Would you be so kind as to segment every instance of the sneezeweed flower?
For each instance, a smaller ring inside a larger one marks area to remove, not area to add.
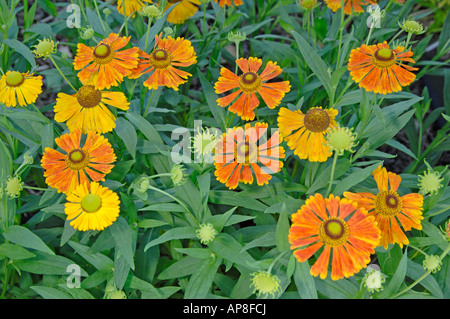
[[[117,0],[117,9],[120,14],[130,16],[131,14],[133,18],[134,17],[136,12],[140,11],[145,7],[145,3],[152,3],[152,1],[150,0]]]
[[[262,137],[267,134],[268,123],[256,123],[252,128],[248,122],[244,128],[240,127],[230,129],[225,133],[223,133],[222,139],[216,144],[214,157],[215,173],[216,179],[230,189],[235,189],[241,181],[246,184],[252,184],[255,176],[257,184],[261,186],[268,183],[274,173],[279,172],[284,164],[280,160],[284,158],[285,152],[283,147],[279,145],[282,140],[277,130],[273,133],[270,139],[266,141]]]
[[[6,105],[7,107],[25,106],[35,102],[40,93],[42,93],[42,84],[43,86],[42,76],[34,76],[28,72],[24,73],[16,71],[7,71],[6,74],[2,75],[0,79],[0,102]]]
[[[427,255],[424,260],[423,263],[423,267],[424,269],[433,273],[434,273],[438,272],[441,268],[442,264],[441,258],[439,256],[433,255]]]
[[[197,130],[194,135],[192,139],[192,147],[196,161],[208,162],[210,160],[216,144],[219,140],[219,137],[215,134],[211,133],[211,131],[207,128],[202,127]]]
[[[267,271],[260,270],[260,271],[251,274],[251,282],[250,287],[254,288],[253,293],[257,294],[258,298],[272,298],[272,299],[276,298],[281,291],[280,280],[276,275],[273,275]]]
[[[367,289],[370,293],[378,292],[383,290],[383,285],[385,282],[385,275],[382,274],[379,269],[374,268],[369,265],[367,268],[367,271],[362,280],[362,282]]]
[[[39,40],[37,45],[34,46],[35,49],[31,52],[35,55],[36,58],[43,58],[44,60],[52,54],[52,53],[56,53],[57,49],[57,43],[56,46],[53,40],[44,38],[43,40]]]
[[[219,1],[219,5],[220,7],[229,6],[239,6],[243,4],[242,0],[214,0],[217,3]]]
[[[119,215],[120,209],[119,205],[120,201],[118,195],[114,192],[96,182],[77,185],[71,192],[67,193],[67,202],[65,205],[65,214],[66,214],[71,226],[80,231],[95,230],[100,231],[111,225],[116,220]]]
[[[187,81],[187,79],[191,74],[181,70],[177,67],[187,67],[197,63],[196,54],[190,41],[179,37],[175,39],[171,37],[161,38],[162,34],[155,36],[155,43],[153,52],[148,54],[141,50],[139,51],[140,61],[139,65],[134,70],[130,78],[138,78],[144,74],[151,72],[151,74],[144,82],[144,86],[155,90],[162,85],[173,89],[177,92],[179,86]]]
[[[368,211],[370,216],[374,216],[377,223],[381,231],[380,245],[387,249],[389,244],[393,244],[398,243],[402,247],[410,242],[400,227],[409,232],[411,228],[422,229],[421,221],[423,218],[422,214],[423,204],[423,196],[416,193],[410,193],[401,197],[397,192],[401,182],[401,177],[395,173],[387,172],[386,168],[379,166],[372,174],[376,182],[379,191],[376,195],[369,192],[354,193],[350,192],[343,192],[345,197],[356,202],[360,208],[364,208]]]
[[[172,11],[168,15],[166,20],[170,23],[177,24],[181,24],[193,16],[198,10],[198,6],[202,3],[198,0],[168,0],[165,10],[175,5]]]
[[[423,195],[428,194],[433,195],[437,193],[442,187],[443,185],[443,180],[444,180],[440,172],[436,172],[431,168],[429,166],[428,170],[418,177],[418,183],[419,189],[420,187],[419,193]]]
[[[199,229],[196,230],[196,235],[198,239],[199,239],[201,243],[206,245],[213,241],[215,237],[218,233],[217,231],[212,224],[208,223],[204,224],[201,224]]]
[[[399,45],[395,49],[391,49],[385,40],[383,43],[368,46],[364,44],[360,47],[351,51],[348,67],[352,79],[367,91],[383,94],[401,91],[403,86],[406,86],[412,83],[416,77],[411,71],[415,71],[419,69],[407,65],[403,62],[407,62],[416,63],[411,57],[414,55],[412,51],[402,52],[406,49]]]
[[[330,147],[326,145],[327,143],[324,137],[328,129],[338,127],[335,118],[339,111],[332,108],[328,109],[322,109],[322,107],[313,107],[304,114],[301,110],[292,111],[286,108],[280,108],[278,116],[278,125],[281,135],[287,142],[288,147],[301,159],[306,159],[312,162],[325,162],[332,154]]]
[[[364,208],[358,208],[355,202],[332,195],[324,199],[321,194],[317,194],[307,199],[305,204],[292,216],[292,223],[288,237],[292,249],[296,249],[293,254],[299,262],[307,261],[310,257],[323,247],[322,251],[310,271],[311,275],[325,279],[327,275],[330,257],[332,262],[331,279],[336,280],[346,277],[347,278],[357,273],[370,262],[370,255],[374,253],[380,239],[380,232],[373,216],[369,216]]]
[[[69,95],[65,93],[58,93],[54,109],[56,122],[65,122],[71,132],[79,128],[84,135],[90,130],[100,133],[106,133],[111,131],[116,127],[115,117],[109,109],[107,105],[126,111],[129,109],[129,103],[124,93],[120,92],[101,91],[97,89],[92,85],[84,85],[75,94]]]
[[[93,182],[103,181],[106,174],[108,174],[114,166],[112,163],[116,160],[116,157],[110,143],[101,135],[92,131],[88,132],[83,146],[81,147],[82,136],[80,128],[55,139],[56,144],[62,149],[64,153],[58,151],[51,148],[45,148],[41,163],[44,170],[44,176],[48,185],[59,190],[58,192],[66,193],[71,191],[79,185],[89,183],[88,176]]]
[[[268,83],[266,82],[278,76],[282,73],[282,69],[278,66],[276,62],[269,61],[261,74],[257,73],[262,64],[262,59],[251,57],[249,59],[241,58],[235,61],[243,74],[239,76],[232,72],[226,68],[222,68],[218,80],[215,84],[215,90],[217,95],[234,89],[238,90],[217,100],[218,105],[225,107],[231,104],[229,111],[238,115],[244,120],[252,120],[256,117],[254,110],[259,106],[260,102],[256,93],[258,93],[270,109],[273,109],[280,104],[283,97],[290,91],[290,87],[289,81],[275,82]]]
[[[23,190],[23,186],[24,184],[18,176],[13,176],[15,177],[9,177],[6,182],[6,185],[5,190],[7,195],[11,198],[15,198],[19,197],[22,190]]]
[[[377,0],[344,0],[344,13],[348,15],[352,14],[354,12],[359,12],[363,14],[364,10],[363,6],[370,4],[377,4]],[[334,12],[336,12],[340,7],[341,9],[341,0],[325,0],[325,2],[330,9]]]
[[[109,37],[99,42],[98,46],[90,47],[82,43],[78,43],[77,48],[77,52],[73,63],[75,70],[81,70],[78,74],[80,81],[85,85],[94,85],[96,89],[101,90],[119,85],[125,77],[131,74],[133,69],[137,68],[138,60],[138,54],[139,48],[134,47],[122,50],[128,43],[131,37],[121,37],[117,34],[111,33]]]
[[[187,180],[187,176],[185,172],[187,170],[180,164],[175,164],[172,168],[170,172],[171,176],[170,176],[174,186],[180,186],[184,184]]]
[[[355,142],[357,137],[353,130],[346,127],[336,126],[338,127],[333,127],[328,129],[325,136],[326,144],[329,147],[330,151],[335,152],[339,155],[343,155],[344,151],[348,151],[352,153],[354,152],[353,147],[355,146]]]
[[[419,35],[425,33],[427,30],[427,28],[424,29],[423,25],[418,22],[414,20],[404,20],[402,24],[401,24],[398,22],[399,25],[405,32],[410,33],[417,35]]]

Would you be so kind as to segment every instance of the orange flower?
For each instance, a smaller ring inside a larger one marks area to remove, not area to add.
[[[91,84],[95,86],[98,90],[108,89],[112,86],[116,86],[123,81],[123,78],[131,74],[132,70],[136,68],[138,63],[138,54],[139,48],[134,47],[129,49],[119,50],[127,45],[131,37],[121,37],[117,34],[111,33],[108,38],[104,39],[95,47],[89,47],[81,43],[77,44],[77,53],[74,60],[74,70],[81,70],[78,74],[79,79],[84,85]]]
[[[325,199],[321,194],[316,194],[305,201],[305,205],[292,215],[292,223],[288,237],[292,249],[300,248],[294,251],[294,255],[300,263],[306,261],[322,247],[323,249],[310,271],[311,275],[325,279],[327,275],[330,258],[332,263],[331,280],[337,280],[345,277],[347,278],[357,273],[370,262],[370,255],[374,253],[380,237],[380,232],[373,216],[368,216],[364,208],[358,208],[356,203],[347,199],[341,199],[332,195]]]
[[[224,7],[225,5],[230,6],[234,6],[232,5],[239,6],[243,4],[242,0],[214,0],[217,3],[219,1],[219,5],[220,7]]]
[[[403,86],[406,86],[413,82],[416,77],[411,71],[419,70],[401,62],[407,62],[416,63],[412,58],[413,52],[409,51],[401,53],[405,48],[401,47],[391,50],[385,40],[383,43],[368,46],[364,44],[360,47],[351,51],[348,67],[353,80],[368,91],[384,94],[401,91]]]
[[[227,133],[224,133],[222,139],[216,144],[214,160],[214,164],[216,169],[215,174],[218,180],[230,189],[235,189],[241,181],[247,184],[252,184],[254,180],[253,176],[254,174],[258,185],[268,184],[268,181],[272,178],[272,174],[279,172],[283,164],[280,159],[284,158],[284,148],[280,146],[281,140],[277,130],[267,142],[261,138],[267,133],[268,124],[264,123],[256,123],[254,127],[250,127],[250,123],[247,123],[244,128],[240,127],[229,129]]]
[[[393,244],[397,243],[402,247],[410,242],[400,227],[399,222],[405,231],[411,230],[411,228],[422,229],[421,225],[423,201],[423,196],[414,192],[400,197],[397,191],[401,182],[401,177],[394,173],[390,172],[380,166],[372,173],[379,191],[377,195],[367,192],[356,193],[348,192],[344,192],[344,196],[356,202],[358,206],[366,209],[369,213],[369,215],[374,216],[377,223],[381,231],[380,247],[382,245],[387,249],[389,244]],[[390,189],[387,185],[390,184]]]
[[[90,183],[86,175],[87,174],[92,181],[103,181],[106,174],[108,174],[115,165],[110,164],[117,160],[110,143],[102,136],[92,131],[87,134],[83,148],[80,146],[82,134],[80,128],[72,132],[65,134],[60,137],[55,139],[56,143],[66,154],[50,148],[45,148],[41,164],[45,171],[46,183],[50,186],[58,189],[58,192],[66,193],[72,191],[77,185]]]
[[[377,0],[344,0],[344,13],[348,15],[349,15],[353,12],[364,12],[364,10],[362,6],[370,4],[377,4]],[[341,0],[325,0],[325,2],[330,9],[334,12],[336,12],[341,6]]]
[[[180,37],[176,39],[169,37],[161,39],[162,33],[155,37],[155,43],[153,52],[150,55],[141,50],[139,51],[140,61],[139,65],[133,72],[130,78],[137,78],[146,73],[153,72],[148,79],[144,82],[144,86],[155,90],[160,86],[164,86],[172,88],[177,92],[179,86],[187,81],[187,79],[191,74],[176,68],[179,67],[187,67],[197,62],[196,58],[196,54],[192,46],[190,41]]]
[[[215,84],[215,92],[219,94],[238,88],[238,90],[224,97],[218,99],[217,102],[220,106],[225,107],[231,104],[229,111],[238,115],[244,120],[253,120],[255,116],[254,110],[260,103],[256,93],[260,95],[268,107],[272,109],[279,105],[284,96],[290,89],[289,81],[266,83],[266,81],[274,78],[282,73],[282,70],[276,63],[269,61],[261,74],[257,73],[262,64],[262,59],[251,57],[249,59],[241,58],[235,61],[243,73],[240,77],[224,67],[221,70],[221,76]],[[233,102],[237,97],[237,101]]]
[[[292,111],[284,107],[279,110],[278,125],[281,136],[286,140],[288,145],[300,159],[307,159],[312,162],[325,162],[332,154],[331,150],[326,144],[324,136],[329,128],[336,128],[338,123],[334,120],[338,112],[336,109],[322,109],[322,107],[314,107],[310,109],[304,115],[300,110]]]

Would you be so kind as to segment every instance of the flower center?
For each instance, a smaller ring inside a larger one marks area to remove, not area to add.
[[[6,77],[6,84],[11,87],[16,87],[20,85],[24,82],[25,78],[24,77],[21,73],[16,71],[11,71]]]
[[[77,93],[77,100],[80,105],[85,108],[91,108],[97,106],[100,102],[102,98],[102,96],[101,91],[97,90],[93,85],[87,85],[80,88]]]
[[[95,194],[88,194],[83,197],[81,201],[81,207],[84,211],[88,213],[92,213],[96,212],[100,209],[102,205],[102,201],[101,197]]]
[[[248,165],[251,163],[255,163],[257,162],[258,152],[257,145],[252,143],[249,143],[249,141],[245,141],[238,144],[235,151],[235,157],[238,163],[245,164],[243,165]]]
[[[98,64],[106,64],[110,62],[114,57],[114,52],[112,51],[110,46],[104,43],[100,44],[95,48],[93,52],[94,58],[94,62]]]
[[[335,217],[331,217],[321,223],[319,230],[319,236],[323,243],[329,246],[334,247],[342,245],[347,239],[349,235],[349,229],[347,223],[343,220],[339,218]]]
[[[81,149],[74,149],[66,155],[65,161],[68,167],[72,169],[73,170],[81,170],[88,166],[89,161],[89,157],[87,152]]]
[[[324,132],[329,126],[330,122],[330,118],[328,114],[325,110],[318,108],[312,108],[305,114],[304,121],[305,128],[312,132]]]
[[[385,216],[394,216],[400,211],[402,207],[402,203],[401,199],[397,193],[393,191],[383,191],[378,194],[375,200],[375,205],[376,211]]]
[[[395,64],[396,59],[394,54],[391,50],[386,48],[384,48],[377,50],[374,54],[372,60],[375,65],[380,68],[388,68]]]
[[[163,49],[156,49],[151,55],[150,61],[153,67],[157,69],[164,69],[168,67],[171,63],[173,58],[171,54],[167,51]]]
[[[240,76],[239,85],[242,91],[246,93],[255,92],[260,88],[262,84],[262,80],[260,76],[257,74],[253,72],[246,72]]]

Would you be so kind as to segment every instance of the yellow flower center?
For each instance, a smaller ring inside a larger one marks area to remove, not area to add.
[[[238,163],[246,165],[248,165],[251,163],[257,163],[258,151],[257,145],[252,143],[252,145],[249,141],[245,141],[238,144],[235,151],[235,157]]]
[[[304,124],[306,129],[312,132],[324,132],[329,126],[330,122],[330,118],[328,114],[325,110],[318,108],[311,108],[305,115],[304,120]]]
[[[77,93],[77,100],[80,105],[85,108],[91,108],[97,106],[100,102],[102,98],[102,96],[101,91],[97,90],[93,85],[87,85],[80,88]]]
[[[110,62],[114,57],[114,51],[112,51],[110,46],[106,44],[102,43],[103,44],[100,44],[94,49],[93,54],[94,58],[93,58],[95,63],[100,64],[106,64]]]
[[[157,69],[164,69],[168,67],[171,63],[173,58],[171,54],[167,51],[163,49],[157,49],[151,54],[150,61],[153,67]]]
[[[6,76],[6,84],[11,87],[15,87],[19,86],[23,83],[25,79],[21,72],[13,71]]]
[[[83,197],[81,201],[81,207],[84,211],[88,213],[92,213],[96,212],[100,209],[102,204],[102,200],[101,197],[95,194],[88,194]]]
[[[379,193],[376,197],[375,202],[375,207],[376,211],[384,216],[395,216],[401,210],[402,206],[402,201],[400,197],[396,192],[392,191],[384,191]]]
[[[388,68],[392,66],[395,62],[396,60],[395,55],[391,50],[386,48],[383,48],[376,51],[373,56],[372,61],[375,65],[376,66],[380,68]]]
[[[262,83],[262,78],[257,74],[253,72],[246,72],[240,76],[239,85],[240,89],[244,92],[247,93],[256,92],[261,87]]]
[[[347,224],[344,220],[337,217],[331,217],[324,221],[323,221],[319,228],[319,236],[322,242],[327,245],[333,247],[340,246],[344,244],[347,239],[349,235],[349,229]]]
[[[78,171],[83,169],[88,166],[89,162],[89,157],[87,152],[81,149],[74,149],[66,155],[65,161],[67,165],[70,169]]]

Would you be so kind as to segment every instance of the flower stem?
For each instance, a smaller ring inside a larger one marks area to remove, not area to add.
[[[335,151],[331,170],[330,179],[326,195],[327,198],[329,194],[330,194],[332,185],[334,178],[334,174],[337,160],[338,156],[338,152]]]
[[[146,39],[144,48],[144,52],[148,53],[147,52],[147,49],[149,36],[150,30],[152,23],[152,19],[154,18],[150,17],[148,19],[148,23]]]
[[[59,72],[64,79],[71,88],[76,92],[77,92],[77,90],[66,77],[63,73],[59,67],[56,63],[53,57],[51,56],[53,55],[49,55],[49,57],[55,67]]]
[[[104,31],[105,32],[106,32],[106,28],[104,24],[103,20],[101,16],[97,5],[97,1],[96,0],[92,1],[94,2],[94,7],[95,5],[96,12],[99,18],[101,24]]]
[[[153,88],[152,91],[151,97],[150,97],[143,115],[144,117],[146,116],[152,100],[154,95],[155,91]]]
[[[338,54],[336,64],[336,69],[339,67],[341,51],[342,41],[344,25],[344,0],[341,0],[341,9],[340,7],[341,13],[341,18],[339,32],[339,39]]]

